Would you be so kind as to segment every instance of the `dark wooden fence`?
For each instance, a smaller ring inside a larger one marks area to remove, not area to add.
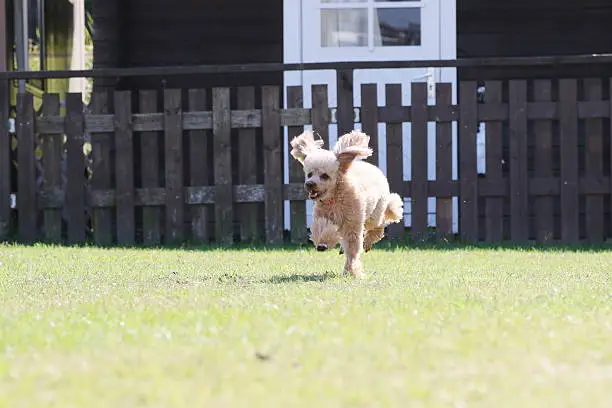
[[[10,209],[8,200],[0,200],[0,225],[11,225],[21,241],[46,240],[53,242],[81,243],[90,240],[98,244],[168,243],[186,241],[227,243],[263,239],[269,243],[306,240],[307,230],[302,169],[290,158],[290,184],[283,184],[283,127],[288,127],[289,138],[303,131],[303,125],[310,125],[327,140],[332,117],[325,85],[313,86],[313,108],[303,109],[301,87],[288,87],[288,107],[281,108],[282,95],[280,87],[242,88],[232,91],[227,88],[155,91],[95,93],[90,106],[83,106],[80,94],[68,94],[63,116],[57,95],[45,95],[41,111],[35,113],[31,95],[19,95],[16,124],[17,152],[14,158],[16,208]],[[486,81],[484,101],[479,98],[477,82],[461,82],[458,89],[459,104],[453,104],[451,84],[436,84],[436,105],[428,105],[426,83],[412,83],[410,106],[402,106],[402,85],[386,85],[386,106],[377,106],[377,89],[375,84],[362,85],[361,129],[372,136],[372,147],[377,148],[377,123],[386,123],[387,173],[392,189],[411,200],[411,227],[407,232],[415,239],[452,236],[452,197],[459,197],[459,238],[469,242],[603,242],[612,234],[610,215],[612,186],[610,82],[599,79],[563,80]],[[412,176],[408,182],[403,179],[402,126],[411,122]],[[436,180],[427,180],[428,122],[436,122]],[[478,174],[476,138],[480,122],[486,123],[486,173]],[[452,122],[458,123],[458,179],[452,179]],[[434,232],[427,224],[427,197],[436,197],[436,227]],[[284,231],[284,200],[290,200],[291,232]],[[402,226],[389,227],[389,238],[402,238],[406,232]],[[346,123],[348,108],[339,96],[338,117]],[[14,154],[6,143],[0,144],[1,159]],[[10,172],[0,172],[1,184],[10,183]]]

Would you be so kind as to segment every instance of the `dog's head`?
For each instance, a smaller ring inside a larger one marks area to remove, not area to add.
[[[312,132],[307,131],[291,140],[290,144],[292,148],[291,155],[303,165],[305,176],[305,187],[311,200],[325,200],[330,198],[339,180],[348,170],[353,161],[358,158],[367,158],[372,154],[372,150],[368,147],[369,136],[359,131],[353,131],[339,138],[333,150],[322,149],[323,141],[315,140]]]

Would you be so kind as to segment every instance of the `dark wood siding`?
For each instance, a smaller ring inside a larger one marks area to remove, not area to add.
[[[121,9],[111,4],[117,0],[96,0],[96,66],[114,66],[127,67],[207,64],[233,64],[283,61],[283,5],[282,0],[257,1],[253,0],[121,0]],[[282,73],[252,75],[231,75],[154,78],[141,78],[130,81],[129,86],[166,87],[187,86],[191,88],[218,85],[254,85],[282,83]]]
[[[118,67],[122,66],[122,61],[120,61],[120,55],[119,28],[123,14],[119,12],[119,0],[97,0],[93,2],[92,13],[94,21],[94,68],[101,68]],[[103,87],[112,87],[116,81],[112,78],[102,78],[95,81],[95,87],[99,89]]]
[[[480,0],[457,0],[458,58],[554,55],[568,55],[612,52],[612,0],[524,0],[502,1]],[[548,68],[520,68],[461,70],[462,78],[472,78],[484,75],[497,78],[520,75],[524,77],[545,76],[550,77],[594,75],[610,74],[610,66],[591,65]]]

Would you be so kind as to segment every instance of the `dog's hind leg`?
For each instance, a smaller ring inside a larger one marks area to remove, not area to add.
[[[365,235],[364,242],[364,248],[365,252],[369,252],[375,244],[381,240],[384,236],[384,227],[380,227],[374,229],[368,230]]]

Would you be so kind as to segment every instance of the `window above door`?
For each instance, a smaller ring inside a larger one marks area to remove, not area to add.
[[[396,46],[421,46],[421,1],[417,0],[404,1],[374,0],[320,0],[321,47],[366,47],[370,48]]]
[[[440,29],[439,12],[439,0],[302,0],[303,14],[302,34],[304,59],[314,62],[319,61],[361,61],[429,59],[438,59]]]

